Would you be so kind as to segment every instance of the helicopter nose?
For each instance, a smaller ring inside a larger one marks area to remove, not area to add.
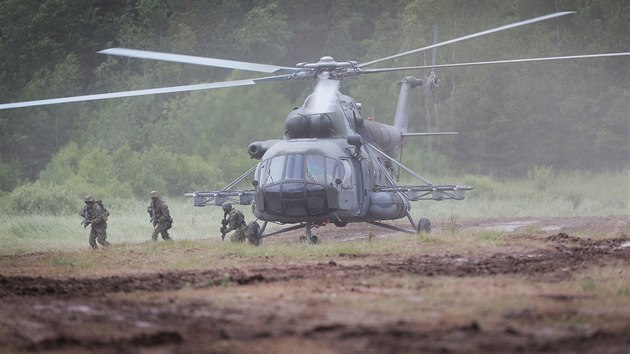
[[[291,217],[321,217],[329,214],[332,210],[328,208],[327,197],[327,192],[324,186],[306,181],[283,181],[281,183],[265,186],[263,192],[265,211],[270,214],[279,215],[283,215]]]

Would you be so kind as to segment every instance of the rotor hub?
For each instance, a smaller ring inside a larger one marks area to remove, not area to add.
[[[356,61],[336,62],[332,56],[322,56],[317,63],[298,63],[296,67],[306,69],[312,72],[321,73],[325,71],[328,72],[331,78],[335,78],[343,76],[348,76],[361,71],[357,66],[358,62]],[[300,76],[299,74],[295,76]]]

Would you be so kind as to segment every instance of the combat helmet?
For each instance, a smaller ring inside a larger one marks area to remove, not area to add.
[[[155,198],[159,199],[160,195],[158,191],[151,191],[150,194],[150,198]]]
[[[225,202],[222,204],[222,208],[225,212],[229,212],[232,208],[232,207],[231,203],[227,202]]]
[[[95,202],[95,198],[91,195],[87,195],[84,199],[84,202],[87,203],[93,203]]]

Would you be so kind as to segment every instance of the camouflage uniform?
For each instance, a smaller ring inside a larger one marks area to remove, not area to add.
[[[245,223],[244,216],[239,210],[232,208],[229,213],[228,218],[228,226],[225,233],[227,233],[233,230],[237,230],[229,237],[232,242],[244,242],[247,238],[248,225]]]
[[[158,239],[158,235],[161,233],[163,239],[168,241],[172,241],[172,238],[169,236],[168,231],[172,226],[173,220],[170,215],[168,207],[164,201],[160,199],[158,192],[154,191],[150,195],[153,202],[148,206],[147,211],[151,218],[151,222],[153,223],[154,229],[151,238],[155,243]]]
[[[108,212],[98,203],[96,203],[94,197],[90,196],[86,196],[85,201],[85,205],[80,214],[86,223],[86,227],[88,222],[91,226],[91,230],[89,238],[89,243],[92,249],[97,249],[98,247],[96,241],[100,244],[105,247],[109,246],[109,242],[106,240],[107,236],[106,233]]]
[[[243,213],[238,210],[231,207],[231,204],[227,203],[224,203],[223,208],[226,213],[228,213],[228,221],[227,228],[221,231],[227,233],[233,230],[237,230],[230,236],[230,241],[235,242],[243,242],[247,240],[251,243],[257,245],[260,243],[260,240],[255,233],[251,225],[246,224]]]

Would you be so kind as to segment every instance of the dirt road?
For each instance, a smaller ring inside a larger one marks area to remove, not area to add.
[[[339,253],[327,255],[323,259],[296,261],[273,257],[242,259],[228,267],[134,272],[122,267],[108,275],[52,276],[47,269],[33,270],[42,254],[0,257],[0,352],[111,353],[445,353],[630,353],[630,217],[604,218],[559,218],[504,220],[495,219],[468,221],[457,225],[458,238],[449,242],[432,237],[411,237],[354,224],[344,229],[332,228],[320,232],[322,239],[331,242],[365,242],[391,239],[402,244],[408,252]],[[270,242],[289,247],[293,234]],[[474,240],[493,238],[486,242],[463,245],[466,236]],[[454,226],[437,224],[437,230]],[[493,234],[482,230],[502,230]]]

